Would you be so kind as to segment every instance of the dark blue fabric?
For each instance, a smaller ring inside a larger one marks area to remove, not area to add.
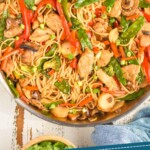
[[[100,125],[96,126],[94,131],[92,134],[92,139],[94,143],[98,146],[106,145],[123,144],[131,143],[144,142],[150,142],[150,107],[145,107],[147,108],[144,108],[138,112],[130,123],[125,125]]]

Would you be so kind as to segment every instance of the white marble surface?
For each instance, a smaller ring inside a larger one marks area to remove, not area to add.
[[[92,146],[93,144],[92,140],[91,139],[91,134],[94,129],[95,128],[77,128],[67,127],[61,126],[44,121],[37,117],[32,115],[28,112],[24,110],[24,117],[23,130],[22,134],[23,144],[24,144],[29,141],[31,137],[34,138],[40,135],[56,135],[64,137],[68,139],[72,142],[77,146],[79,147]],[[17,133],[16,124],[16,118],[17,114],[16,109],[16,104],[14,101],[8,94],[2,85],[1,83],[0,86],[0,135],[0,150],[16,150],[20,149],[17,144],[16,135],[17,137],[16,131]],[[138,109],[131,113],[127,116],[121,120],[117,121],[116,124],[126,122],[130,120],[135,112],[145,105],[149,105],[149,102],[145,102],[147,103],[141,105]]]

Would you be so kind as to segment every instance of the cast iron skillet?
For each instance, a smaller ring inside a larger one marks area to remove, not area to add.
[[[61,125],[69,126],[74,127],[89,127],[94,126],[100,124],[109,124],[123,117],[139,106],[139,105],[145,101],[146,101],[150,94],[150,86],[149,86],[145,88],[145,94],[141,97],[135,100],[128,103],[117,113],[110,113],[106,115],[101,117],[97,120],[95,122],[83,121],[71,121],[67,119],[63,119],[57,118],[53,116],[41,113],[38,109],[30,105],[28,105],[21,100],[19,99],[15,99],[16,102],[22,107],[31,113],[40,118],[49,122]],[[0,75],[0,80],[8,92],[13,96],[8,86],[5,81],[3,74],[2,72]]]

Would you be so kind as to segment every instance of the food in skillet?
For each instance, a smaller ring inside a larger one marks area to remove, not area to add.
[[[110,112],[116,112],[125,105],[126,101],[133,101],[144,93],[143,88],[150,83],[150,68],[149,64],[150,56],[150,0],[70,0],[23,0],[7,0],[0,3],[1,16],[0,23],[0,37],[1,41],[0,52],[0,57],[1,69],[5,74],[8,85],[16,97],[20,97],[23,101],[36,107],[40,110],[61,118],[67,118],[73,121],[77,120],[81,121],[83,120],[96,121],[97,118]]]

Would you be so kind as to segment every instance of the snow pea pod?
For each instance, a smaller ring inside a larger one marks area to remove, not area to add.
[[[61,3],[64,14],[68,22],[70,22],[70,18],[68,10],[68,0],[61,0]]]
[[[141,16],[130,26],[129,27],[126,31],[127,32],[123,32],[121,35],[121,36],[120,40],[121,44],[127,44],[130,40],[131,39],[136,36],[141,29],[144,23],[144,18],[145,17]]]
[[[118,80],[124,85],[126,85],[127,84],[126,80],[123,76],[123,73],[118,61],[116,61],[118,60],[113,57],[110,62],[110,65],[114,66],[113,67],[113,69]]]
[[[140,0],[139,7],[142,8],[150,8],[150,3],[145,1],[146,0]]]
[[[59,90],[65,94],[70,94],[71,90],[71,88],[69,84],[66,80],[63,79],[60,83],[60,81],[56,81],[54,84]]]
[[[91,4],[99,1],[100,0],[77,0],[77,2],[75,4],[75,8],[80,8]]]
[[[104,3],[104,5],[108,8],[112,8],[115,2],[115,0],[106,0]]]
[[[139,97],[143,95],[145,91],[143,90],[145,89],[140,89],[139,91],[135,92],[124,97],[119,100],[131,101],[134,100]]]
[[[122,16],[121,21],[121,23],[120,23],[123,31],[125,32],[128,28],[131,22],[130,19],[128,22],[125,17],[126,16]]]
[[[89,38],[84,29],[83,30],[82,28],[78,30],[78,38],[80,41],[82,48],[83,52],[85,49],[85,48],[89,47],[87,48],[92,49],[92,45],[90,40],[89,39]]]
[[[6,81],[10,89],[15,97],[18,98],[19,96],[19,94],[14,85],[14,84],[10,79],[6,78]]]
[[[8,14],[9,15],[7,10],[4,10],[3,15],[2,13],[2,17],[0,21],[0,40],[3,40],[4,38],[4,32],[6,24],[6,19],[8,18]]]

